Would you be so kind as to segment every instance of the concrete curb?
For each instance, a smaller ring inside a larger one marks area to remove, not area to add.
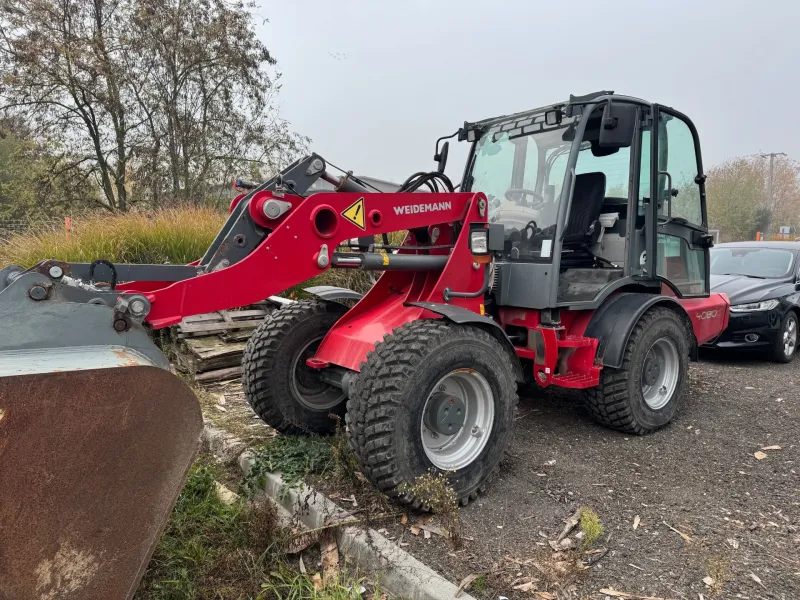
[[[361,571],[379,573],[381,587],[394,596],[415,600],[449,600],[454,598],[458,587],[373,529],[361,526],[347,526],[338,529],[338,544],[340,552]],[[328,522],[349,519],[351,514],[337,506],[322,494],[309,487],[292,488],[282,494],[283,484],[280,474],[269,474],[265,476],[264,492],[283,509],[295,515],[304,526],[315,529]],[[205,420],[202,439],[211,452],[228,462],[236,462],[246,476],[255,460],[242,441]],[[470,595],[463,591],[459,598],[465,600],[476,600]]]

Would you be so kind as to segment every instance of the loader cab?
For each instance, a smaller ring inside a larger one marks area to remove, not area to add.
[[[459,137],[473,142],[464,179],[464,190],[485,192],[489,203],[489,221],[504,225],[506,247],[497,261],[493,292],[500,305],[542,309],[556,307],[595,308],[612,292],[623,289],[660,293],[662,286],[678,297],[708,295],[708,245],[704,184],[699,144],[695,127],[687,117],[671,109],[633,98],[602,92],[531,111],[465,125]]]

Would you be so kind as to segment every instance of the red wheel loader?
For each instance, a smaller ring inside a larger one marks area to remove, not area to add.
[[[316,299],[293,302],[271,314],[251,337],[244,356],[243,381],[249,404],[262,419],[283,433],[330,433],[336,415],[345,415],[350,444],[366,476],[380,490],[400,502],[419,507],[423,502],[402,486],[433,467],[443,472],[464,505],[487,486],[510,439],[518,387],[559,386],[584,390],[588,411],[600,424],[632,434],[645,434],[668,424],[686,392],[688,360],[726,328],[728,298],[709,292],[708,236],[703,172],[697,131],[689,118],[670,108],[605,91],[525,112],[465,124],[452,136],[471,145],[459,192],[444,174],[449,141],[437,141],[437,171],[412,175],[396,193],[378,193],[350,174],[336,177],[318,154],[297,161],[274,178],[234,200],[229,218],[204,257],[188,266],[112,264],[101,257],[90,265],[47,260],[31,268],[6,267],[0,273],[0,495],[0,596],[4,598],[131,597],[195,454],[201,421],[194,395],[168,371],[168,363],[150,339],[150,331],[176,324],[186,316],[255,303],[333,268],[378,270],[382,275],[364,297],[342,288],[312,287]],[[308,194],[320,178],[334,185],[336,191]],[[403,243],[392,246],[385,233],[407,231]],[[350,310],[336,300],[356,297],[359,301]]]

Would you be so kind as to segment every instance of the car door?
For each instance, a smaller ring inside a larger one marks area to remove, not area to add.
[[[705,189],[699,140],[695,127],[686,116],[667,107],[655,105],[653,115],[653,135],[651,157],[651,187],[656,204],[649,231],[656,236],[655,271],[657,277],[668,284],[679,297],[703,297],[709,294],[709,262],[708,251],[713,238],[708,234]]]

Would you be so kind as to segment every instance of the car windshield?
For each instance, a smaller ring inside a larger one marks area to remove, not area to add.
[[[740,275],[759,278],[781,278],[786,276],[790,273],[794,258],[794,253],[788,250],[769,248],[745,247],[718,247],[712,249],[710,253],[710,272],[714,275]]]

